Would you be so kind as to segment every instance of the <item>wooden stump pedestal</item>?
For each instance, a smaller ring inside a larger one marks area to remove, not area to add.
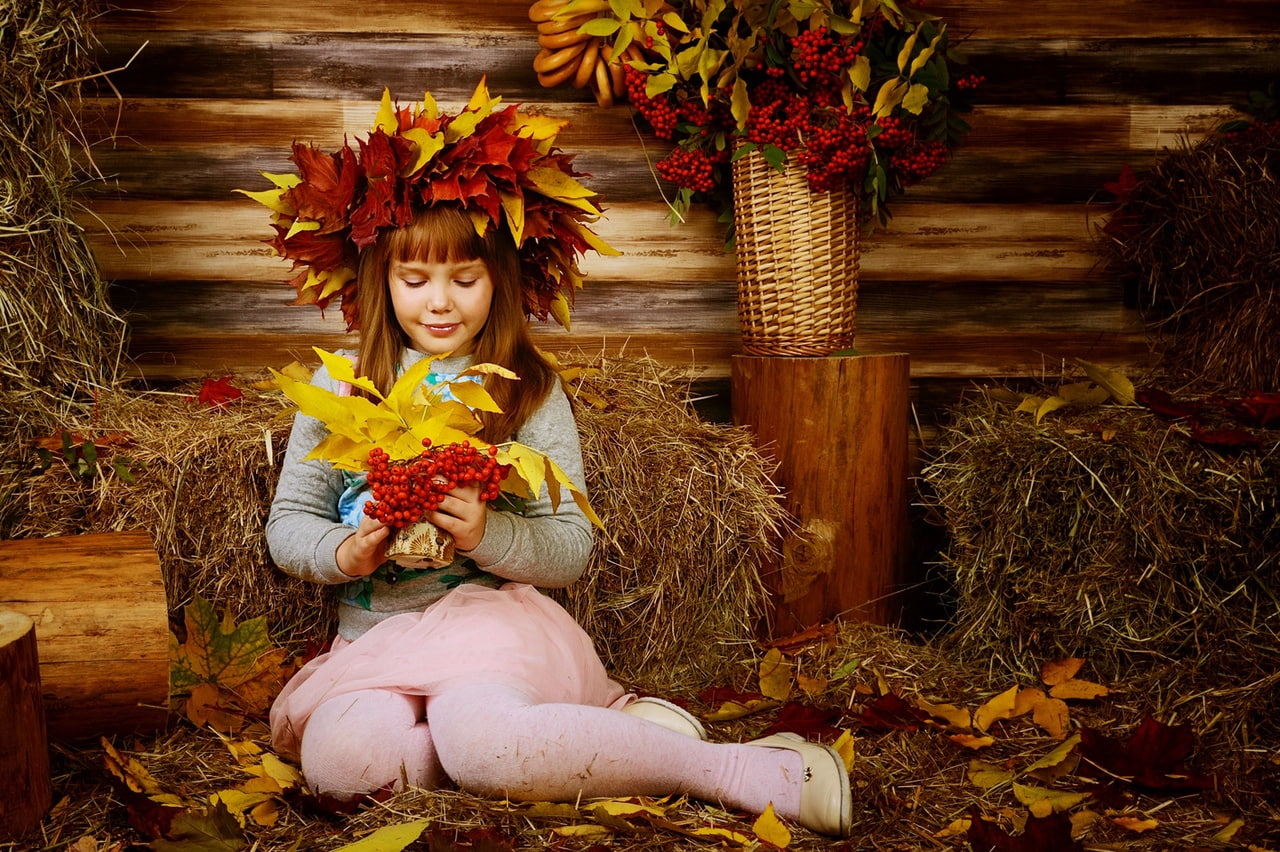
[[[46,723],[42,698],[35,628],[30,618],[12,610],[0,609],[0,840],[19,837],[35,827],[51,806],[52,792]]]
[[[735,423],[753,429],[759,449],[778,462],[777,480],[784,492],[784,504],[801,525],[783,544],[780,564],[766,570],[764,580],[770,592],[771,611],[760,631],[769,638],[780,638],[836,617],[889,625],[900,623],[905,570],[907,518],[909,356],[902,354],[817,357],[734,356],[732,360],[732,404]]]

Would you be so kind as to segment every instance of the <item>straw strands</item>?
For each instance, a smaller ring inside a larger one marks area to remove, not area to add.
[[[1252,131],[1230,134],[1214,134],[1198,142],[1183,141],[1178,149],[1164,152],[1154,167],[1140,175],[1130,197],[1106,226],[1099,245],[1102,253],[1136,282],[1139,305],[1160,341],[1165,370],[1209,386],[1280,391],[1280,194],[1280,130],[1260,124]]]
[[[95,387],[107,387],[118,372],[126,330],[123,320],[114,313],[92,256],[73,217],[77,185],[87,178],[75,167],[71,144],[79,133],[72,104],[78,93],[78,83],[89,69],[91,3],[86,0],[53,0],[37,3],[3,0],[0,4],[0,387],[17,393],[46,395],[54,399],[85,395]]]
[[[1033,672],[1044,659],[1085,656],[1104,679],[1143,692],[1152,707],[1214,723],[1213,735],[1239,747],[1262,735],[1276,737],[1280,704],[1280,534],[1280,430],[1259,430],[1264,448],[1224,455],[1189,441],[1185,435],[1142,408],[1113,406],[1075,411],[1060,409],[1040,422],[980,393],[956,408],[924,477],[951,539],[942,559],[959,596],[954,627],[943,645],[961,660],[987,661],[993,670]]]

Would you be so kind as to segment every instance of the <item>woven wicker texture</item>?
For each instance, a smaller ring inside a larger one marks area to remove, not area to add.
[[[739,325],[745,354],[768,355],[818,356],[853,347],[860,249],[857,195],[847,189],[818,194],[809,188],[802,171],[792,167],[778,173],[759,152],[754,151],[733,162],[733,181]]]

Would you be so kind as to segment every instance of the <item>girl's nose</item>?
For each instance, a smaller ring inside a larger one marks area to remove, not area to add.
[[[448,285],[432,282],[427,286],[427,298],[426,303],[429,309],[435,311],[445,311],[449,309],[450,305],[450,298]]]

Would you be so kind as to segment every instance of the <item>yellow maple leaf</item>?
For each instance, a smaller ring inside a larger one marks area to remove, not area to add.
[[[788,847],[792,837],[791,833],[775,813],[771,801],[754,822],[752,828],[754,834],[761,840],[768,843],[777,848],[784,849]]]

